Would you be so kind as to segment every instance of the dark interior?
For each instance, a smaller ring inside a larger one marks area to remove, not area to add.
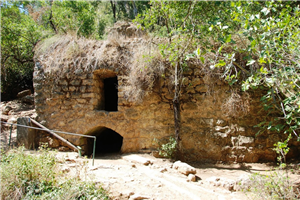
[[[118,82],[117,77],[111,77],[113,78],[108,78],[104,79],[104,87],[105,105],[105,110],[108,111],[118,111]]]
[[[96,136],[96,147],[95,152],[97,156],[99,156],[111,153],[116,153],[120,152],[123,142],[123,137],[116,132],[108,128],[100,127],[99,127],[89,134]],[[94,139],[90,138],[91,139],[87,139],[87,141],[86,154],[91,155],[93,154],[93,151]]]
[[[123,141],[123,137],[116,132],[110,129],[106,128],[98,135],[97,134],[96,145],[96,154],[111,153],[113,153],[120,152],[122,145]]]

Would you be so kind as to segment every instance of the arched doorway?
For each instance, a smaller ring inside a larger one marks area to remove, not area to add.
[[[96,136],[96,147],[95,152],[97,156],[106,155],[104,154],[112,153],[116,153],[120,152],[123,142],[123,137],[119,134],[111,129],[104,127],[97,127],[88,132],[87,134],[90,135]],[[85,154],[90,155],[94,152],[93,151],[94,139],[89,139],[88,137],[86,144],[84,148],[85,152]]]

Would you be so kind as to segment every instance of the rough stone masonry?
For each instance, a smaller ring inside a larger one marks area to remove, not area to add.
[[[120,88],[126,79],[127,73],[120,65],[114,64],[113,60],[100,62],[91,70],[86,70],[80,63],[68,62],[59,66],[59,76],[49,73],[48,66],[44,63],[51,58],[46,53],[36,58],[34,74],[35,104],[39,122],[43,121],[49,129],[53,129],[75,133],[93,135],[97,136],[97,149],[101,151],[106,149],[119,150],[124,153],[156,150],[159,145],[157,141],[164,142],[174,134],[174,126],[173,113],[171,101],[173,97],[168,85],[168,80],[161,77],[156,80],[154,90],[139,103],[129,102],[124,98],[124,94]],[[276,154],[272,149],[275,142],[280,138],[278,134],[266,132],[261,135],[256,136],[258,129],[253,127],[260,122],[264,114],[258,112],[262,109],[259,105],[259,94],[250,94],[252,99],[248,114],[239,118],[230,118],[223,113],[224,101],[230,97],[231,93],[230,86],[218,79],[210,78],[196,66],[191,66],[184,73],[185,79],[183,83],[181,101],[181,141],[184,160],[193,161],[257,162],[264,161],[276,161]],[[74,136],[62,135],[73,144],[81,147],[87,155],[91,155],[93,144],[91,140]],[[116,47],[105,41],[93,41],[93,49],[99,49],[103,52],[115,54],[120,46]],[[127,46],[127,51],[129,55],[134,53],[135,46],[142,45],[141,39],[132,37],[122,42],[123,46]],[[292,152],[298,152],[297,143],[292,143]],[[89,55],[80,53],[77,60],[82,59]]]

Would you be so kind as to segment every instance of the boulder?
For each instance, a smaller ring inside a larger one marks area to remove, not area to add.
[[[30,105],[34,105],[34,96],[32,95],[28,95],[21,98],[21,100],[22,102]]]
[[[2,111],[3,116],[4,115],[8,115],[9,111],[12,110],[12,107],[9,106],[5,106],[3,110]]]
[[[127,156],[123,156],[123,159],[131,162],[138,163],[145,165],[148,165],[152,163],[150,160],[140,156],[136,155],[129,155]]]
[[[185,175],[194,174],[196,174],[196,170],[195,168],[191,166],[186,163],[179,161],[177,161],[173,164],[173,168],[177,170],[181,173]]]

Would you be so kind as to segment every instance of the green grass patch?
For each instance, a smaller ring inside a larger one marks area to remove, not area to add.
[[[91,199],[99,199],[108,200],[109,198],[106,191],[99,185],[98,185],[93,182],[82,181],[77,177],[66,177],[63,173],[59,172],[59,166],[57,165],[57,161],[53,152],[50,152],[46,149],[40,149],[37,155],[32,155],[25,152],[23,147],[0,154],[1,156],[1,166],[0,170],[1,176],[1,199],[17,200],[18,199],[74,199],[80,199],[84,200]]]

